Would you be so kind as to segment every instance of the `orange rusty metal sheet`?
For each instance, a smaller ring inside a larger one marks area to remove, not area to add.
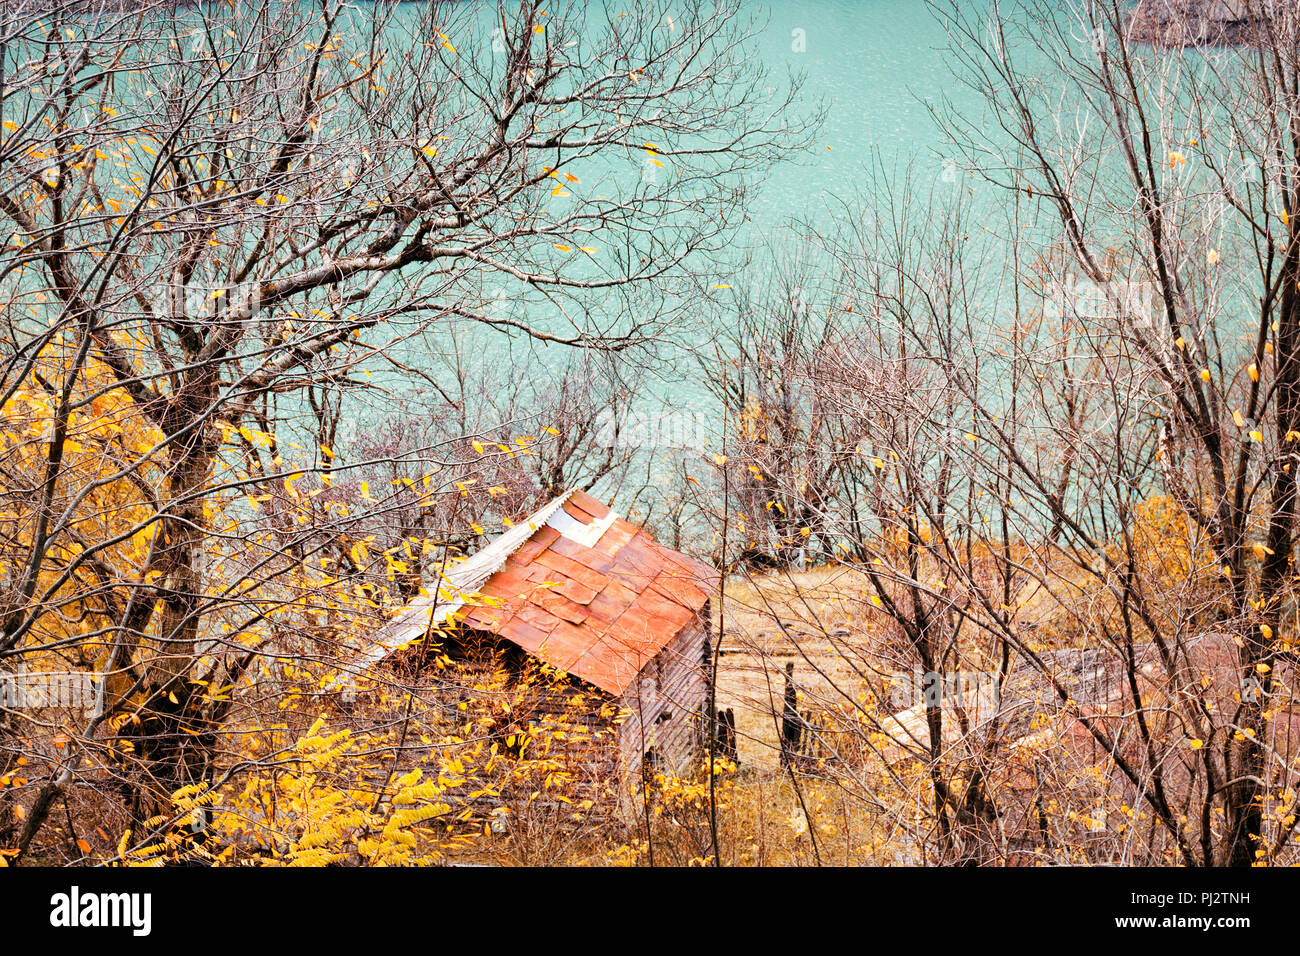
[[[614,695],[620,695],[631,684],[646,662],[628,653],[626,647],[609,639],[603,639],[592,647],[569,671],[590,683]]]
[[[495,630],[504,624],[513,615],[513,611],[509,609],[496,608],[481,606],[468,606],[454,616],[468,626],[482,629]]]
[[[536,655],[543,644],[549,636],[548,632],[537,628],[516,617],[494,632],[507,639],[529,653]]]
[[[611,579],[602,590],[586,607],[592,617],[607,624],[612,624],[636,599],[638,592]]]
[[[612,556],[562,537],[560,537],[549,546],[550,552],[570,559],[592,571],[602,575],[607,573],[613,568],[615,563]]]
[[[706,583],[696,578],[683,578],[660,574],[649,586],[646,593],[653,592],[683,606],[690,607],[701,606],[713,588],[706,591],[702,585]]]
[[[689,614],[678,620],[659,616],[642,606],[640,597],[637,603],[623,613],[607,632],[607,637],[632,652],[653,657],[658,650],[670,643],[676,635],[689,621]]]
[[[492,577],[480,590],[480,594],[485,598],[482,603],[490,603],[489,598],[497,601],[521,599],[537,587],[536,583],[530,581],[520,572],[506,567]]]
[[[588,619],[590,613],[580,604],[571,600],[557,589],[540,589],[533,597],[533,602],[556,617],[574,624],[579,624]]]
[[[564,556],[553,549],[548,549],[538,555],[535,559],[536,564],[556,572],[571,581],[578,582],[597,592],[603,587],[607,580],[606,574],[590,569],[572,558]],[[583,547],[570,542],[573,547]]]
[[[526,604],[518,607],[515,618],[540,630],[548,633],[555,629],[562,622],[561,618],[542,606],[535,604]]]
[[[595,549],[603,555],[614,556],[618,554],[620,550],[635,538],[639,532],[637,528],[622,520],[616,520],[596,544]]]
[[[663,594],[652,585],[638,597],[632,609],[647,615],[651,620],[660,621],[672,626],[675,633],[688,624],[696,612],[690,605],[677,597]],[[619,622],[623,621],[621,616]]]
[[[611,510],[606,504],[586,493],[579,490],[572,493],[563,506],[570,514],[588,524],[593,520],[600,520],[609,516]]]
[[[585,631],[581,628],[562,621],[550,634],[539,649],[538,656],[557,667],[569,672],[591,648],[592,644],[590,630]]]
[[[481,606],[467,607],[462,615],[467,626],[497,634],[528,652],[613,695],[621,695],[638,673],[694,619],[718,584],[717,570],[658,544],[643,530],[612,514],[607,506],[583,492],[574,492],[561,504],[568,516],[584,527],[545,524],[532,534],[479,589]]]
[[[539,554],[548,548],[560,538],[559,532],[552,528],[544,526],[540,529],[523,545],[515,551],[514,556],[518,564],[527,565]]]

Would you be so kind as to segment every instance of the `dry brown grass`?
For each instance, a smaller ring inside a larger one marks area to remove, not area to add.
[[[730,577],[725,583],[720,615],[715,613],[715,632],[722,630],[718,680],[718,706],[735,710],[740,764],[768,771],[779,767],[779,739],[786,664],[793,662],[802,710],[825,710],[849,704],[845,695],[859,692],[865,678],[895,673],[900,666],[889,664],[887,642],[878,616],[873,620],[862,573],[846,568],[814,568],[806,571]]]
[[[779,766],[779,739],[786,663],[794,662],[801,711],[829,711],[853,706],[852,696],[881,691],[883,686],[906,675],[914,664],[897,642],[897,628],[871,601],[873,592],[864,573],[849,567],[824,566],[801,571],[733,575],[725,580],[720,613],[715,613],[715,634],[722,632],[718,680],[718,706],[735,710],[740,764],[768,771]],[[1021,584],[1015,601],[1019,625],[1042,641],[1041,649],[1071,643],[1070,632],[1087,629],[1077,625],[1105,602],[1088,593],[1097,586],[1078,566],[1041,568]],[[967,648],[962,656],[969,662],[979,659],[977,648]]]

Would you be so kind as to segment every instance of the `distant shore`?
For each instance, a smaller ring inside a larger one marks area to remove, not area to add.
[[[1229,46],[1248,45],[1258,41],[1268,21],[1268,14],[1251,16],[1251,8],[1273,7],[1280,0],[1265,0],[1261,3],[1249,3],[1245,0],[1139,0],[1129,15],[1127,25],[1130,39],[1160,47]]]

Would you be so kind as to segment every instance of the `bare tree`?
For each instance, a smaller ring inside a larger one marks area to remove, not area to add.
[[[853,208],[850,226],[826,239],[839,283],[815,315],[851,300],[857,318],[788,367],[795,407],[817,408],[818,430],[798,454],[843,462],[855,479],[815,489],[783,479],[833,541],[825,560],[856,575],[835,577],[839,598],[858,579],[863,633],[832,642],[838,670],[823,685],[823,708],[838,715],[838,772],[864,799],[897,807],[934,831],[936,860],[1084,859],[1195,865],[1246,865],[1294,858],[1296,729],[1294,711],[1295,418],[1297,241],[1296,54],[1300,21],[1292,9],[1257,10],[1258,40],[1247,46],[1161,52],[1132,41],[1119,3],[1083,2],[977,14],[952,4],[940,10],[960,73],[985,98],[991,119],[940,111],[964,155],[966,176],[996,190],[975,221],[959,183],[944,195],[903,181],[874,214]],[[811,584],[788,574],[818,641],[832,636]],[[888,704],[889,688],[913,668],[942,692]],[[962,670],[979,674],[973,694],[948,682]],[[928,795],[903,770],[920,767]],[[827,672],[826,657],[809,655],[808,665]]]
[[[94,670],[110,690],[61,750],[32,763],[18,850],[28,852],[57,800],[91,768],[119,781],[136,821],[150,816],[179,787],[212,778],[233,702],[228,688],[284,650],[284,627],[312,611],[322,547],[348,507],[335,493],[351,467],[337,424],[356,414],[355,395],[400,390],[452,319],[563,347],[624,354],[654,340],[679,309],[673,286],[723,243],[747,174],[799,141],[740,50],[748,29],[734,5],[710,2],[607,8],[528,2],[505,5],[311,3],[189,9],[168,3],[5,5],[0,15],[4,132],[0,136],[0,213],[8,223],[0,275],[4,290],[4,599],[0,614],[0,660],[47,665],[55,650]],[[430,487],[456,495],[463,452],[444,431],[421,456],[448,466]],[[553,458],[546,483],[577,474]],[[22,748],[5,742],[5,771]],[[6,809],[22,794],[4,790]]]

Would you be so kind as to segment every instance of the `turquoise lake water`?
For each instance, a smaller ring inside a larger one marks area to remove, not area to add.
[[[944,24],[924,0],[771,0],[746,3],[742,14],[755,20],[759,29],[744,50],[767,75],[764,92],[775,101],[783,99],[792,73],[803,80],[793,119],[821,114],[824,122],[809,146],[747,181],[746,216],[725,252],[693,264],[718,283],[753,291],[771,281],[774,267],[762,250],[795,250],[818,271],[816,243],[800,244],[807,230],[791,224],[794,219],[828,232],[845,219],[847,209],[870,207],[879,191],[878,170],[909,171],[916,190],[970,191],[976,202],[997,203],[995,192],[957,170],[941,129],[927,107],[941,100],[970,118],[984,115],[983,99],[954,79]],[[654,500],[681,484],[683,467],[702,476],[709,471],[707,452],[720,447],[721,407],[705,380],[699,357],[726,350],[726,316],[688,305],[664,337],[654,369],[630,376],[632,412],[621,413],[620,430],[643,428],[630,442],[644,451],[629,471],[602,481],[595,490],[626,507],[632,498],[655,512]],[[485,376],[480,395],[526,380],[544,396],[562,370],[582,361],[572,349],[513,338],[471,324],[457,331],[461,365]],[[617,170],[582,169],[583,183],[596,192],[637,171],[625,163]],[[394,414],[392,402],[382,399],[354,419],[358,424]],[[497,4],[466,9],[489,32]],[[546,303],[535,300],[526,307],[529,322],[548,322]],[[965,0],[963,12],[983,17],[994,0]],[[427,352],[408,356],[413,364],[445,361]],[[605,303],[593,298],[592,309],[599,315]],[[755,258],[747,268],[737,265],[751,253]],[[503,301],[509,304],[516,290],[506,290]],[[1017,0],[1003,0],[1004,12]],[[546,426],[540,417],[530,428]],[[435,353],[446,339],[432,343]]]
[[[984,115],[983,99],[955,79],[943,22],[924,0],[776,0],[747,6],[764,25],[752,46],[756,60],[766,69],[774,96],[779,96],[792,73],[802,79],[801,96],[794,110],[808,116],[821,113],[823,125],[809,148],[749,183],[748,218],[735,235],[735,259],[752,250],[755,262],[744,271],[719,273],[719,281],[758,289],[770,282],[773,263],[763,252],[775,248],[788,257],[792,252],[818,275],[816,244],[803,241],[810,229],[825,233],[845,224],[846,211],[872,205],[883,187],[877,177],[909,175],[918,192],[970,190],[976,201],[990,206],[1005,197],[961,172],[930,107],[941,103],[974,118]],[[679,361],[666,352],[668,368],[652,378],[642,397],[645,408],[681,410],[711,431],[710,445],[717,446],[718,404],[700,380],[699,365],[683,347]],[[711,347],[721,330],[707,329],[684,333],[683,345]],[[991,11],[993,0],[966,0],[962,8],[974,17]],[[1002,2],[1004,12],[1015,3]]]
[[[820,100],[826,111],[822,134],[807,159],[778,168],[757,187],[752,215],[757,229],[773,229],[788,218],[820,213],[830,193],[845,199],[861,189],[874,153],[888,164],[915,161],[923,179],[927,170],[938,181],[945,173],[943,136],[925,106],[944,95],[979,114],[983,106],[970,91],[955,82],[945,49],[948,40],[938,19],[923,0],[788,0],[756,5],[769,18],[756,51],[760,60],[778,76],[789,70],[803,73],[806,100]],[[972,9],[991,6],[984,0],[967,5]]]
[[[748,252],[775,247],[807,257],[799,237],[808,231],[791,224],[794,219],[827,231],[844,218],[845,208],[872,204],[876,169],[901,171],[908,166],[917,189],[980,189],[979,184],[961,177],[928,106],[943,98],[967,116],[981,116],[983,101],[953,78],[943,24],[924,0],[773,0],[745,4],[743,16],[752,17],[760,29],[745,50],[767,74],[764,91],[775,101],[783,98],[792,74],[802,79],[793,119],[821,114],[824,122],[810,147],[747,181],[747,220],[737,229],[727,255],[694,265],[698,268],[717,268],[716,282],[753,288],[769,279],[761,252],[746,272],[735,268]],[[666,365],[645,385],[642,401],[646,406],[684,408],[716,420],[718,411],[699,378],[699,364],[688,352],[694,347],[711,348],[718,329],[680,327],[676,333],[683,351],[675,357],[670,343],[662,353]],[[516,341],[507,345],[482,330],[467,329],[465,341],[475,341],[474,352],[502,358],[503,364],[535,363],[555,369],[570,359],[562,350]],[[971,0],[962,9],[976,16],[992,7],[992,0]],[[496,4],[483,4],[483,16],[491,16]]]

